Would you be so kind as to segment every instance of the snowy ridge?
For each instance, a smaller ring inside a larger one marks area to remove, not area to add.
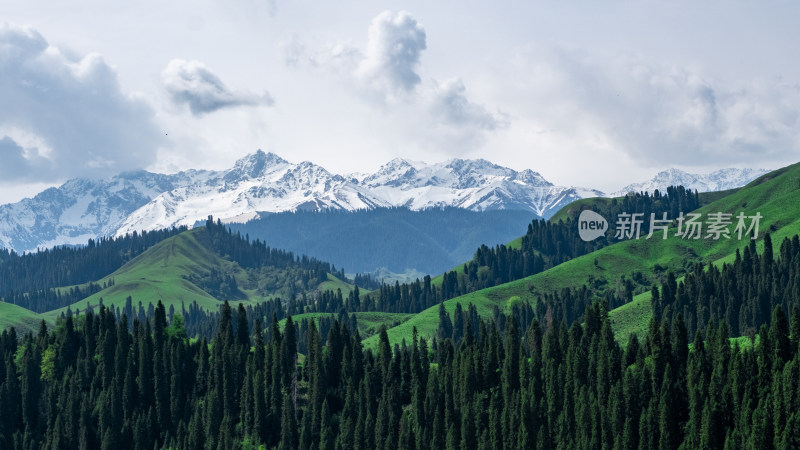
[[[455,207],[478,211],[505,209],[530,211],[531,215],[547,219],[566,204],[582,198],[604,196],[602,192],[589,188],[555,186],[533,170],[516,171],[481,159],[473,160],[455,159],[435,165],[395,158],[371,174],[334,174],[311,162],[291,163],[272,153],[265,153],[260,150],[237,161],[231,169],[222,171],[186,171],[171,175],[155,174],[143,171],[125,173],[103,180],[70,180],[60,187],[48,189],[31,199],[0,206],[0,246],[22,252],[66,244],[83,246],[88,239],[184,225],[190,226],[210,215],[227,222],[246,222],[258,217],[261,212],[344,210],[349,211],[382,207],[406,207],[413,210],[446,207]],[[670,168],[645,183],[631,184],[613,195],[622,195],[630,191],[650,191],[677,184],[702,191],[727,189],[743,185],[767,171],[746,169],[724,169],[705,175],[695,175]]]
[[[190,226],[209,215],[228,221],[239,221],[254,217],[257,212],[280,212],[285,211],[339,209],[351,210],[390,206],[366,190],[339,175],[332,174],[323,168],[308,162],[292,164],[271,153],[266,154],[260,151],[238,161],[232,170],[215,173],[208,178],[161,194],[135,211],[120,225],[115,234],[119,236],[138,230],[149,230],[184,225]]]
[[[644,182],[631,184],[609,195],[613,196],[623,196],[630,192],[648,192],[652,194],[656,189],[664,192],[669,185],[681,185],[689,189],[704,192],[727,190],[743,186],[770,171],[762,169],[744,169],[728,168],[722,169],[706,174],[693,174],[677,169],[672,168],[658,173],[651,179]]]
[[[163,175],[138,171],[123,174],[101,181],[77,179],[68,181],[60,187],[47,189],[31,199],[24,199],[20,202],[0,206],[0,247],[23,251],[33,251],[39,248],[48,248],[58,245],[85,245],[88,239],[115,234],[119,225],[134,211],[164,191],[171,190],[203,177],[207,172],[190,171],[172,175]]]
[[[210,215],[229,221],[245,221],[257,212],[275,212],[305,210],[356,210],[380,207],[406,207],[413,210],[450,206],[479,211],[498,209],[528,210],[539,217],[548,217],[563,205],[581,197],[574,188],[554,186],[537,173],[529,170],[519,172],[482,160],[455,159],[444,163],[433,164],[397,159],[390,161],[373,174],[342,177],[310,162],[292,164],[273,154],[259,151],[238,161],[230,171],[217,173],[208,178],[159,195],[130,215],[118,228],[116,236],[138,230],[148,230],[181,225],[190,225]],[[599,191],[588,191],[600,196]]]

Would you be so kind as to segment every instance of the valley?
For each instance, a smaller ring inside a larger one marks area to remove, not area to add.
[[[800,250],[797,240],[800,229],[800,164],[765,174],[741,188],[701,194],[670,188],[665,195],[631,194],[625,197],[584,199],[566,206],[547,221],[533,220],[524,236],[508,240],[508,245],[481,246],[467,262],[457,264],[441,275],[405,283],[381,284],[367,277],[347,278],[342,269],[321,260],[275,248],[257,238],[258,231],[209,217],[193,229],[183,228],[90,242],[88,247],[24,255],[6,253],[0,266],[7,281],[39,261],[58,267],[57,257],[89,265],[52,279],[70,281],[68,285],[37,284],[35,290],[20,295],[12,285],[3,291],[18,304],[0,302],[4,340],[12,339],[7,330],[14,328],[18,337],[57,333],[67,324],[95,318],[122,326],[118,333],[153,323],[158,327],[180,326],[187,339],[216,342],[213,347],[237,345],[225,333],[254,332],[256,347],[267,340],[279,352],[281,334],[296,341],[304,401],[317,404],[313,367],[339,370],[318,352],[356,352],[356,348],[378,356],[377,367],[393,367],[406,357],[414,361],[438,361],[423,372],[459,370],[447,354],[491,351],[485,346],[500,345],[498,379],[487,378],[482,382],[499,387],[511,382],[509,374],[522,369],[522,360],[510,362],[515,351],[522,358],[545,358],[556,340],[570,337],[569,349],[586,339],[598,339],[635,362],[637,352],[653,352],[653,347],[630,350],[667,333],[670,322],[689,344],[696,329],[694,347],[721,339],[743,352],[760,350],[780,320],[800,324],[798,309],[788,293],[759,307],[774,320],[747,321],[747,301],[731,314],[739,321],[726,327],[725,314],[707,310],[678,317],[661,298],[699,276],[711,266],[719,270],[744,270],[740,259],[767,258],[764,238],[768,232],[775,275],[788,269],[789,294],[797,276],[786,265]],[[613,218],[605,235],[591,243],[577,239],[577,217],[583,209],[591,209],[609,218],[635,207],[667,212],[683,206],[689,212],[706,216],[713,213],[761,215],[757,239],[684,239],[673,222],[666,239],[616,239]],[[106,267],[89,271],[92,263],[83,254],[105,255]],[[741,323],[752,324],[745,334],[727,334]],[[353,417],[340,402],[332,414]],[[18,305],[33,302],[41,309],[37,313]],[[316,219],[318,213],[296,213],[293,217]],[[320,232],[298,230],[298,243],[306,235]],[[410,214],[387,209],[383,216]],[[255,424],[250,437],[264,436]],[[546,405],[530,407],[544,415]],[[251,343],[250,336],[238,334],[240,341]],[[274,377],[275,389],[286,381]],[[797,338],[793,327],[785,339]],[[275,427],[286,419],[272,418]],[[535,374],[524,372],[522,382]],[[249,356],[239,363],[251,365]],[[397,400],[407,406],[411,398]],[[783,356],[788,368],[792,358]]]

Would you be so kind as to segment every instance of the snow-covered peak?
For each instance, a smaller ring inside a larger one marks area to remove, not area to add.
[[[506,174],[513,171],[512,170],[495,164],[484,159],[451,159],[444,164],[444,167],[451,169],[456,173],[462,174],[479,172],[481,173],[502,174]]]
[[[179,189],[165,192],[132,213],[119,227],[116,234],[121,235],[137,230],[148,230],[183,225],[190,226],[210,214],[224,221],[254,217],[259,212],[276,212],[306,210],[325,210],[329,209],[348,210],[364,209],[390,205],[367,190],[337,174],[332,174],[324,168],[309,161],[293,164],[273,154],[260,151],[239,160],[231,171],[222,172]]]
[[[395,158],[382,166],[374,173],[361,178],[361,183],[366,186],[378,186],[385,185],[399,187],[414,180],[418,172],[418,168],[425,168],[426,164],[412,161],[400,158]]]
[[[753,180],[771,171],[769,170],[744,168],[746,169],[728,168],[724,168],[710,173],[705,176],[705,183],[713,190],[723,190],[730,189],[746,185]]]
[[[383,207],[406,207],[413,209],[456,207],[477,211],[511,209],[530,211],[532,217],[548,218],[564,205],[578,199],[604,195],[597,190],[553,185],[540,174],[529,169],[518,171],[481,159],[453,159],[442,163],[430,164],[398,158],[388,162],[371,174],[339,175],[309,161],[292,163],[275,154],[258,151],[238,160],[231,169],[220,171],[192,170],[169,175],[138,171],[127,172],[104,180],[75,179],[14,204],[0,205],[0,247],[26,251],[66,244],[84,244],[88,239],[180,225],[192,225],[210,214],[224,221],[246,221],[262,212],[310,210],[353,210]],[[627,186],[618,195],[631,191],[651,191],[678,184],[700,191],[719,190],[741,186],[766,172],[762,170],[740,169],[722,169],[702,176],[675,169],[659,172],[652,180]]]
[[[321,186],[325,188],[330,189],[334,184],[345,183],[345,178],[339,175],[332,174],[322,167],[307,161],[304,161],[296,165],[291,166],[281,177],[277,182],[292,190],[305,189]]]
[[[536,172],[529,169],[525,169],[517,174],[517,180],[523,183],[528,184],[534,186],[552,186],[553,184],[547,180],[540,174]]]
[[[259,149],[254,153],[237,160],[234,166],[225,176],[225,181],[241,181],[247,179],[252,179],[261,178],[282,170],[287,168],[290,164],[279,156],[271,152],[266,153]]]
[[[113,235],[121,222],[137,209],[162,193],[184,186],[197,177],[202,178],[207,172],[194,170],[190,176],[185,172],[172,175],[156,174],[144,171],[136,171],[101,180],[71,179],[58,188],[49,188],[32,198],[27,198],[12,204],[0,205],[0,246],[22,252],[66,244],[83,245],[91,238]]]
[[[693,174],[675,168],[671,168],[658,173],[651,179],[643,182],[630,184],[618,191],[611,194],[611,196],[622,196],[631,192],[647,192],[652,193],[657,189],[663,192],[668,187],[674,185],[682,185],[688,189],[703,192],[720,191],[743,186],[758,177],[770,171],[762,169],[749,169],[727,168],[704,174]]]

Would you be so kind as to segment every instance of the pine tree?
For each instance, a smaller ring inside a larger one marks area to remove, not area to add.
[[[449,315],[446,310],[443,301],[439,307],[439,327],[437,333],[437,337],[440,339],[452,338],[453,332],[453,324],[451,320]]]
[[[279,449],[284,450],[288,450],[297,448],[298,441],[297,428],[294,405],[290,395],[284,392],[282,405],[281,428]]]

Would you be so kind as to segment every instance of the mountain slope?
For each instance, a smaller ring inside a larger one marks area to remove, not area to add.
[[[178,188],[205,176],[206,172],[190,171],[172,175],[162,175],[141,171],[120,174],[107,180],[95,180],[73,179],[58,188],[50,188],[32,198],[12,204],[0,205],[0,248],[14,249],[19,252],[34,251],[38,248],[48,248],[58,245],[85,245],[89,239],[114,235],[125,219],[136,210],[163,192]]]
[[[104,305],[124,306],[127,296],[133,297],[134,305],[141,301],[144,305],[162,300],[168,308],[171,304],[179,309],[182,302],[188,305],[195,300],[201,307],[216,309],[219,304],[217,300],[184,277],[190,275],[198,275],[226,264],[220,258],[199,243],[192,232],[186,232],[163,241],[132,260],[103,280],[107,282],[113,280],[113,285],[69,307],[74,309],[83,310],[89,305],[99,305],[101,298]],[[47,316],[57,316],[67,308],[63,308],[43,314]]]
[[[216,311],[222,301],[259,301],[276,296],[288,296],[285,286],[289,285],[297,293],[329,288],[340,288],[346,296],[351,286],[342,282],[329,273],[314,276],[328,264],[304,258],[302,262],[292,254],[247,242],[235,235],[228,234],[223,227],[213,224],[184,232],[166,239],[139,255],[111,274],[95,283],[105,286],[102,290],[68,306],[73,310],[84,310],[87,306],[103,304],[125,307],[127,297],[131,297],[133,305],[163,302],[167,308],[173,306],[178,310],[196,301],[200,308]],[[56,317],[68,308],[64,307],[42,314],[46,317]],[[261,252],[261,262],[253,262],[253,252]]]
[[[0,332],[8,328],[12,327],[16,328],[18,335],[22,335],[29,331],[33,333],[37,332],[43,319],[47,320],[41,315],[16,305],[0,301]]]
[[[452,312],[459,301],[464,306],[471,303],[476,305],[480,314],[487,315],[493,305],[503,307],[511,297],[518,296],[524,301],[535,302],[540,295],[559,291],[564,288],[577,288],[585,284],[599,288],[612,285],[623,276],[629,277],[637,270],[651,283],[657,281],[670,269],[681,274],[695,263],[731,261],[736,249],[744,247],[749,241],[733,239],[727,240],[685,240],[674,236],[674,228],[667,240],[629,240],[620,242],[566,262],[538,274],[508,283],[468,294],[444,302],[448,312]],[[765,231],[770,230],[776,250],[784,238],[800,233],[800,163],[763,175],[742,188],[695,211],[704,214],[722,212],[736,214],[742,212],[748,215],[761,214],[758,248],[763,248],[762,239]],[[399,326],[388,330],[390,340],[393,344],[409,336],[414,326],[422,337],[431,337],[438,326],[438,305],[424,311]],[[647,321],[649,292],[637,295],[634,304],[623,305],[618,313],[612,312],[612,316],[621,319],[622,311],[638,308],[635,312],[638,319]],[[374,347],[378,339],[373,337],[364,341],[365,346]],[[634,329],[640,326],[640,321],[628,327]]]

